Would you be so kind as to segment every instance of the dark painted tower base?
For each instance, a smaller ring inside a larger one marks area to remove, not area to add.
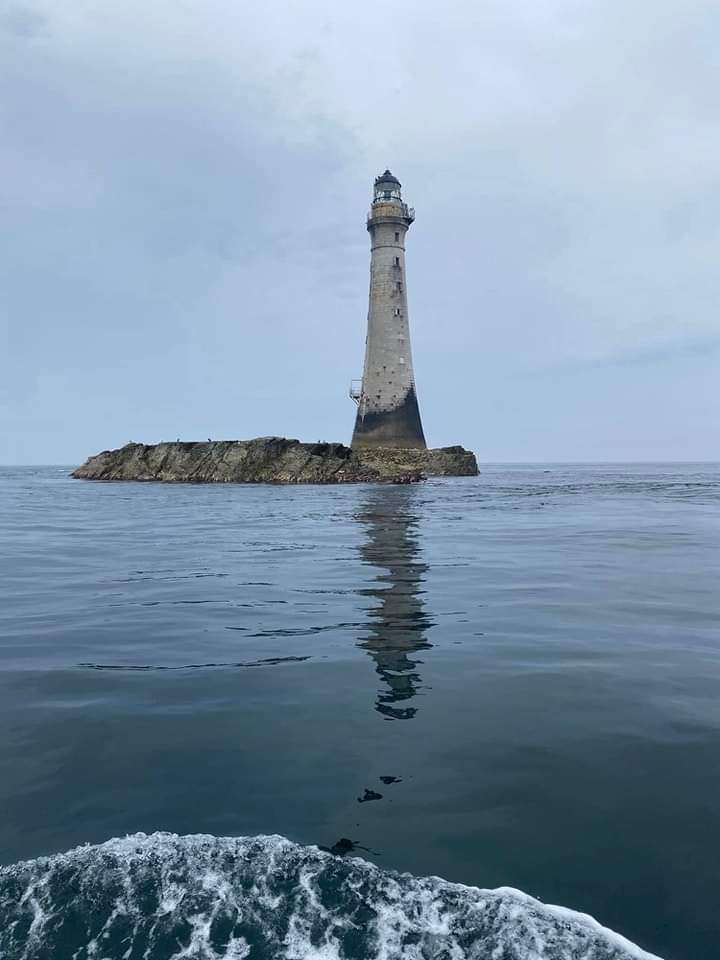
[[[359,404],[352,440],[352,448],[382,447],[387,448],[407,448],[426,449],[426,443],[422,426],[416,394],[412,386],[401,405],[389,410],[363,413],[363,403]]]

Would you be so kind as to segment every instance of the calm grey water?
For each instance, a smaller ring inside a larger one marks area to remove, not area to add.
[[[361,854],[381,865],[485,887],[511,885],[549,902],[582,910],[668,960],[696,960],[720,955],[720,919],[716,908],[720,863],[720,467],[711,465],[573,466],[487,467],[478,479],[438,480],[415,486],[300,487],[95,484],[67,479],[68,467],[0,470],[0,862],[7,863],[139,831],[244,835],[279,833],[299,842],[330,845],[346,836],[367,848]],[[359,804],[367,788],[382,798]]]

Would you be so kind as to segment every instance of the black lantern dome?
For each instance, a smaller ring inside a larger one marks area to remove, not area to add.
[[[383,174],[377,177],[374,182],[374,202],[385,201],[401,200],[401,183],[387,168]]]

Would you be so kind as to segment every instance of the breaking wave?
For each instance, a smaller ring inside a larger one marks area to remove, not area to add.
[[[7,960],[116,960],[136,960],[278,958],[313,960],[418,960],[650,960],[652,956],[583,914],[544,904],[514,889],[481,890],[444,881],[389,872],[357,858],[342,858],[313,847],[301,847],[282,837],[224,838],[157,833],[136,835],[0,868],[0,956]]]

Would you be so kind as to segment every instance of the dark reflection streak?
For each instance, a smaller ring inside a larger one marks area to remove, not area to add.
[[[435,624],[426,612],[421,587],[428,566],[420,559],[417,529],[419,519],[415,507],[417,492],[406,487],[380,487],[375,488],[356,517],[366,528],[367,538],[360,550],[363,561],[379,570],[374,585],[361,591],[364,595],[376,598],[380,603],[369,611],[368,635],[358,644],[375,660],[376,670],[383,682],[376,701],[376,708],[386,719],[411,719],[418,712],[416,707],[398,705],[415,697],[422,683],[417,668],[422,661],[412,658],[413,653],[431,646],[424,633]]]
[[[217,668],[243,668],[267,666],[290,662],[301,662],[309,660],[311,656],[288,656],[262,659],[262,660],[242,662],[212,662],[200,664],[170,665],[136,664],[111,664],[81,663],[77,664],[78,668],[97,670],[130,671],[159,671],[182,670]]]

